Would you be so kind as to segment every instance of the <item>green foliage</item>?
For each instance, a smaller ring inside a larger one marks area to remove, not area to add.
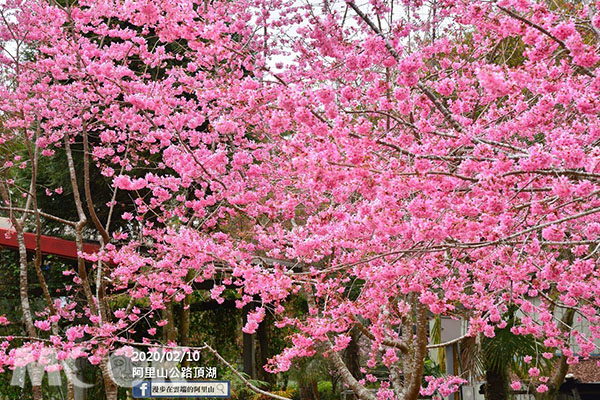
[[[443,375],[442,370],[440,366],[441,365],[437,363],[428,356],[425,361],[424,366],[424,376],[427,376],[440,377]]]
[[[29,380],[27,378],[24,388],[20,388],[19,386],[15,386],[11,385],[12,371],[6,370],[0,374],[0,399],[17,399],[28,400],[32,398],[31,393],[31,385]],[[0,330],[0,334],[4,334],[1,328]]]
[[[495,329],[495,338],[484,338],[482,345],[482,352],[483,362],[486,370],[491,370],[500,373],[508,374],[510,370],[517,371],[528,367],[524,360],[525,356],[533,356],[547,350],[533,335],[514,335],[509,329],[519,322],[512,309],[512,314],[506,327],[501,329]],[[539,366],[543,368],[549,366],[550,361],[542,358]]]
[[[332,382],[329,380],[325,381],[318,381],[318,390],[321,400],[339,400],[341,396],[339,391],[334,391]]]
[[[500,65],[502,65],[514,68],[522,65],[525,60],[524,53],[526,49],[526,46],[521,36],[510,36],[503,39],[499,42],[497,44],[488,57],[490,62]]]
[[[191,313],[190,320],[190,336],[189,341],[190,345],[199,345],[205,342],[209,344],[214,348],[219,350],[219,352],[225,359],[232,360],[237,359],[240,355],[241,346],[239,342],[238,333],[240,329],[239,322],[241,319],[241,310],[235,309],[231,309],[215,308],[217,309]],[[210,354],[203,353],[203,364],[207,366],[218,366],[220,362]]]
[[[231,400],[242,400],[254,398],[254,396],[257,394],[249,388],[246,383],[230,370],[225,370],[222,376],[221,375],[222,379],[231,381]],[[256,387],[263,390],[267,388],[268,383],[262,381],[256,380],[251,379],[248,375],[242,372],[239,372],[246,380]]]

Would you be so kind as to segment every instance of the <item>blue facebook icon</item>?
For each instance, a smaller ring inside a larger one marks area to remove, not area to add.
[[[132,388],[132,394],[134,398],[144,398],[151,397],[151,382],[147,381],[146,381],[139,383]]]

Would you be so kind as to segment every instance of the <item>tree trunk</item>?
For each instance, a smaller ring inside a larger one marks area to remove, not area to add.
[[[563,383],[568,370],[568,366],[567,361],[568,357],[563,354],[556,362],[553,366],[553,372],[547,385],[549,389],[546,393],[536,393],[535,398],[538,400],[553,400],[557,398],[560,387]],[[567,309],[561,319],[562,323],[561,330],[563,333],[572,328],[575,313],[574,309]]]
[[[300,400],[321,400],[318,392],[318,384],[314,379],[310,378],[307,380],[302,380],[299,382],[300,396]]]
[[[28,268],[27,253],[25,243],[23,228],[21,224],[14,224],[14,220],[13,222],[16,230],[19,249],[20,271],[20,298],[23,317],[27,333],[33,340],[37,337],[37,333],[33,323],[32,314],[28,297]],[[43,368],[41,372],[38,368],[33,367],[31,377],[30,375],[32,386],[32,395],[34,400],[42,400],[43,398],[41,384],[41,380],[43,376]]]
[[[299,394],[300,400],[313,400],[312,397],[312,391],[309,385],[307,385],[305,381],[300,381],[299,384]]]
[[[17,238],[19,254],[19,293],[23,319],[26,330],[28,336],[33,340],[37,337],[37,333],[33,321],[28,295],[28,268],[27,251],[25,243],[23,226],[24,220],[19,220],[11,214],[11,222],[15,229]],[[32,381],[32,395],[34,400],[42,400],[41,383],[41,376],[36,376],[38,368],[32,368],[33,373],[31,377]],[[0,187],[0,193],[5,204],[11,204],[8,188],[3,183]]]
[[[318,382],[315,380],[313,379],[312,378],[310,382],[311,384],[313,394],[313,398],[316,400],[320,400],[320,395],[318,389]]]
[[[360,348],[358,342],[360,336],[358,328],[353,328],[350,332],[351,339],[348,345],[345,350],[344,355],[344,361],[353,377],[358,380],[362,379],[362,374],[360,370]]]
[[[177,331],[177,327],[175,326],[174,315],[173,303],[170,302],[165,305],[165,309],[163,310],[163,314],[164,318],[167,322],[163,329],[163,337],[166,342],[171,342],[169,341],[175,342],[178,338]]]
[[[264,320],[259,326],[257,330],[257,335],[259,347],[259,378],[263,381],[269,383],[271,386],[274,382],[274,375],[264,370],[264,366],[268,363],[268,360],[271,355],[269,349],[269,338],[268,325],[270,322],[270,317],[271,316],[267,315]]]
[[[403,400],[418,400],[420,393],[420,389],[423,379],[425,358],[427,354],[428,330],[428,325],[429,321],[427,316],[428,308],[424,305],[415,300],[413,304],[415,316],[415,326],[414,339],[411,344],[412,352],[405,365],[405,386],[402,392]],[[411,333],[413,326],[409,326],[407,330],[407,334]]]
[[[243,333],[243,368],[244,372],[252,379],[256,379],[256,359],[254,339],[255,339],[255,334]],[[247,316],[250,310],[249,306],[245,306],[243,309],[243,325],[245,325],[247,321]]]
[[[108,358],[104,358],[100,365],[101,370],[104,384],[105,392],[105,400],[118,400],[118,387],[111,377],[109,371]]]
[[[507,382],[506,375],[501,372],[490,370],[486,371],[486,384],[485,386],[486,400],[505,400],[508,398],[507,389]]]
[[[360,400],[375,400],[378,398],[374,395],[352,375],[347,366],[344,362],[341,355],[337,352],[333,350],[333,344],[329,342],[325,344],[330,352],[329,357],[342,382],[346,384]],[[311,286],[306,292],[308,307],[316,310],[316,305]],[[304,271],[306,271],[306,267],[304,267]]]
[[[191,317],[190,306],[192,299],[192,294],[186,294],[183,300],[179,314],[180,319],[179,326],[179,344],[184,347],[188,346],[190,342],[189,338],[190,328],[190,321]],[[193,271],[188,271],[186,278],[186,282],[190,282],[194,277]],[[181,363],[182,367],[189,367],[189,361],[186,356]]]

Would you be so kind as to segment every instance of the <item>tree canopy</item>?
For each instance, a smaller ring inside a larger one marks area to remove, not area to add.
[[[336,1],[233,0],[225,1],[3,0],[0,27],[2,85],[0,89],[2,174],[0,184],[3,214],[10,218],[19,243],[19,295],[25,329],[19,342],[4,336],[0,356],[0,367],[16,367],[23,347],[39,358],[47,347],[57,349],[63,359],[84,357],[102,369],[107,399],[117,399],[117,388],[107,371],[107,354],[122,345],[176,346],[177,337],[158,338],[156,329],[169,323],[175,303],[187,308],[196,284],[209,282],[211,298],[220,303],[227,292],[238,308],[250,309],[243,332],[254,333],[267,316],[288,333],[287,347],[264,366],[272,373],[287,371],[295,361],[318,354],[329,360],[338,377],[361,399],[416,399],[420,394],[448,396],[465,380],[458,376],[427,376],[425,362],[429,350],[441,345],[430,342],[429,325],[438,316],[458,318],[467,323],[466,337],[523,337],[537,353],[532,358],[550,360],[544,374],[534,366],[512,386],[524,385],[541,396],[556,393],[569,365],[598,351],[600,295],[598,256],[600,225],[600,79],[599,75],[600,3],[588,1],[562,3],[528,0],[474,1],[470,0]],[[34,269],[44,288],[40,249],[28,258],[24,240],[25,230],[41,235],[47,220],[75,239],[79,252],[75,267],[64,272],[70,292],[60,300],[45,289],[45,310],[34,314],[29,306],[28,271]],[[364,336],[367,362],[358,378],[341,354],[358,330]],[[307,313],[292,312],[287,302],[300,296],[306,301]],[[92,239],[100,243],[97,254],[83,253],[83,241]],[[69,194],[63,206],[48,199]],[[386,372],[383,381],[372,374],[378,367]],[[207,345],[198,348],[213,355],[218,351]],[[127,302],[114,301],[126,292]],[[48,177],[49,165],[58,172]]]

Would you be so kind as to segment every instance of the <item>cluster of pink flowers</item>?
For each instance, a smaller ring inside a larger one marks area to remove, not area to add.
[[[221,304],[226,287],[233,287],[238,306],[254,308],[241,331],[253,334],[271,309],[296,330],[287,349],[269,363],[272,371],[286,371],[297,358],[311,356],[321,347],[329,358],[349,345],[349,330],[358,325],[368,332],[365,353],[371,368],[380,363],[398,371],[404,359],[422,359],[425,353],[418,339],[433,314],[460,318],[468,322],[468,335],[494,338],[496,328],[505,328],[509,309],[518,308],[521,319],[510,331],[516,335],[533,335],[551,356],[556,348],[572,362],[590,356],[600,335],[600,285],[596,252],[600,233],[600,150],[599,55],[587,36],[599,29],[598,4],[572,17],[589,25],[587,30],[541,1],[504,0],[499,2],[444,0],[432,14],[423,1],[403,1],[413,12],[391,11],[385,0],[363,4],[341,1],[341,9],[267,0],[213,1],[199,7],[195,0],[115,3],[89,0],[65,8],[42,0],[10,0],[3,8],[12,15],[0,24],[0,39],[18,41],[35,50],[30,60],[0,56],[4,79],[0,88],[0,110],[6,117],[1,142],[29,140],[45,158],[93,133],[90,156],[94,167],[112,180],[111,190],[126,191],[134,209],[115,216],[125,221],[100,254],[79,256],[104,268],[106,292],[127,290],[130,297],[150,306],[120,308],[101,314],[95,292],[83,307],[75,307],[75,298],[55,307],[54,318],[34,322],[40,336],[48,335],[54,323],[65,325],[55,337],[56,345],[98,364],[122,334],[139,332],[149,343],[162,325],[157,311],[191,293],[198,282],[217,280],[209,295]],[[460,378],[428,379],[422,394],[448,396],[463,382]],[[565,328],[556,310],[575,309],[591,328],[585,334]],[[309,313],[301,318],[285,316],[285,300],[301,292],[309,300]],[[3,159],[4,184],[16,190],[13,173],[32,160]],[[85,288],[85,278],[78,269],[69,280],[72,294]],[[392,399],[398,388],[388,381],[377,396]],[[64,196],[62,188],[47,188],[47,195]],[[286,32],[296,32],[304,39],[288,41]],[[514,55],[505,47],[518,37]],[[542,373],[534,366],[528,371],[533,379]],[[0,356],[0,363],[10,364],[15,358]],[[542,380],[536,391],[550,390]],[[435,15],[428,22],[414,15]],[[155,321],[150,329],[139,321]],[[277,17],[263,11],[277,8]]]

